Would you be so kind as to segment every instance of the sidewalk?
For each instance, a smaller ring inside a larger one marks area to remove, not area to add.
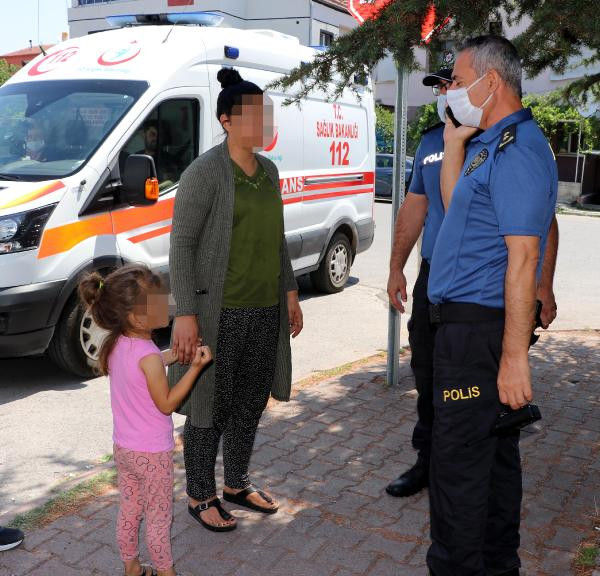
[[[404,500],[389,498],[384,491],[385,485],[416,460],[410,441],[415,418],[415,394],[407,356],[402,359],[400,386],[385,387],[385,360],[373,359],[349,373],[302,385],[289,404],[272,403],[263,417],[253,460],[254,480],[258,484],[270,487],[283,506],[278,514],[270,518],[238,510],[239,528],[226,536],[207,532],[187,515],[181,452],[177,456],[177,497],[173,530],[175,557],[178,569],[192,576],[426,576],[424,561],[428,543],[428,502],[426,493]],[[574,560],[580,544],[598,539],[600,496],[600,332],[559,332],[543,335],[533,354],[533,379],[536,398],[544,417],[536,433],[524,435],[522,443],[525,494],[523,511],[521,556],[527,576],[562,576],[593,573],[574,571]],[[63,517],[44,528],[28,534],[22,548],[0,554],[0,576],[38,576],[111,575],[123,573],[114,542],[117,495],[113,493],[101,497],[72,516]]]

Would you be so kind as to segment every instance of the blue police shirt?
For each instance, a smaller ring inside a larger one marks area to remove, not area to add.
[[[539,278],[548,232],[555,210],[558,182],[556,162],[550,146],[528,109],[522,109],[503,119],[471,141],[467,149],[465,163],[454,190],[450,206],[440,230],[433,253],[427,294],[432,303],[453,302],[469,302],[497,308],[504,308],[504,283],[508,260],[508,254],[504,236],[538,236],[540,240],[540,260],[537,273]]]
[[[443,157],[444,143],[443,139],[444,125],[441,123],[424,132],[414,158],[412,175],[409,187],[409,192],[420,195],[426,195],[428,202],[428,208],[425,220],[421,250],[421,257],[429,262],[432,256],[435,243],[439,230],[444,218],[444,209],[441,196],[440,181],[441,166]]]

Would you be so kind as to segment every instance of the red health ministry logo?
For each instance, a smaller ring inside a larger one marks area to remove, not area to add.
[[[47,55],[29,69],[28,75],[35,76],[50,72],[79,53],[79,47],[70,47]]]

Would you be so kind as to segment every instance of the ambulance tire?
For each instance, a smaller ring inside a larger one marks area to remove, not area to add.
[[[346,235],[338,231],[331,240],[320,265],[318,269],[310,274],[311,281],[314,288],[319,291],[331,294],[341,292],[347,282],[350,275],[350,270],[353,258],[350,241]]]
[[[80,330],[84,311],[77,298],[74,294],[67,302],[57,325],[52,339],[48,348],[48,355],[53,362],[66,372],[85,378],[90,378],[96,375],[92,366],[88,365],[88,359],[80,343]]]

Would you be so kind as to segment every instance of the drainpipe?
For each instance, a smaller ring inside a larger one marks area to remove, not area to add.
[[[312,36],[313,24],[313,0],[309,0],[309,18],[310,16],[309,25],[309,40],[307,45],[309,46],[313,44]]]

